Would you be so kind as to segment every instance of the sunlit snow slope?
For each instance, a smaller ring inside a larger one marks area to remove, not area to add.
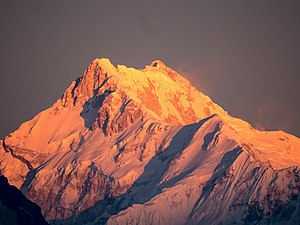
[[[31,120],[21,125],[18,130],[6,137],[0,144],[1,170],[11,183],[21,189],[26,196],[40,206],[45,217],[57,224],[216,224],[293,224],[300,221],[300,139],[281,131],[266,132],[256,130],[248,123],[232,117],[208,97],[198,91],[184,78],[158,60],[139,70],[121,65],[114,67],[108,59],[94,59],[82,76],[72,83],[60,99],[51,107],[40,113]]]

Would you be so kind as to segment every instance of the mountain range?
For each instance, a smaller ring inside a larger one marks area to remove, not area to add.
[[[49,108],[41,112],[0,141],[0,169],[10,183],[20,189],[27,198],[39,205],[45,218],[52,224],[162,224],[186,225],[201,224],[205,225],[236,224],[300,224],[300,138],[281,131],[263,131],[257,130],[245,121],[232,116],[203,93],[199,91],[185,78],[159,60],[153,62],[141,69],[129,68],[123,65],[114,66],[108,59],[94,59],[82,76],[72,82],[63,95]]]

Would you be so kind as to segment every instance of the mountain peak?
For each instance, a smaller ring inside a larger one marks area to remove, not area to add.
[[[63,97],[63,105],[68,105],[72,107],[79,104],[81,108],[89,99],[97,98],[105,93],[111,93],[110,98],[119,98],[124,95],[129,100],[140,106],[143,112],[160,121],[173,125],[181,125],[194,123],[213,114],[219,114],[223,115],[225,112],[222,108],[213,103],[210,98],[198,91],[183,77],[167,66],[161,60],[155,60],[148,66],[143,69],[139,69],[129,68],[123,65],[114,66],[108,58],[97,58],[92,62],[84,73],[83,77],[79,78],[68,88]]]
[[[110,60],[109,58],[104,58],[106,57],[100,58],[98,58],[98,57],[94,59],[91,64],[99,63],[97,64],[104,66],[108,65],[109,66],[113,65]]]
[[[167,67],[166,64],[161,61],[162,60],[157,59],[157,60],[152,61],[149,65],[153,67],[159,68],[163,68]]]
[[[101,67],[104,71],[111,74],[115,74],[116,73],[116,69],[115,67],[108,58],[95,58],[90,65],[91,68],[92,66],[92,68],[96,66],[97,66]]]

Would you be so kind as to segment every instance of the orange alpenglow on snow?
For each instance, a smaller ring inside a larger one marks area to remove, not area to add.
[[[232,170],[239,172],[240,180],[246,179],[243,174],[244,169],[249,172],[245,188],[242,184],[240,191],[245,191],[251,176],[256,176],[255,168],[261,168],[265,170],[261,176],[265,183],[272,182],[272,175],[281,176],[284,172],[300,165],[300,139],[282,131],[258,131],[246,122],[231,116],[207,96],[195,89],[191,83],[158,59],[142,69],[129,68],[123,65],[114,66],[108,59],[94,59],[85,72],[83,76],[72,82],[61,98],[55,102],[53,106],[41,112],[31,120],[22,124],[16,131],[6,137],[0,144],[1,168],[10,183],[18,187],[32,200],[41,206],[43,214],[49,219],[63,219],[79,213],[108,197],[129,196],[135,204],[141,204],[130,208],[133,204],[124,202],[122,206],[128,215],[143,211],[145,201],[155,203],[150,210],[162,209],[168,204],[165,194],[176,195],[175,188],[194,197],[193,201],[180,196],[183,205],[177,209],[166,208],[160,216],[168,222],[172,213],[179,216],[170,224],[183,223],[189,214],[191,222],[200,221],[203,208],[196,201],[203,192],[203,185],[215,176],[222,164],[228,173]],[[108,223],[115,224],[126,224],[128,218],[117,211],[108,215],[116,215],[109,218]],[[145,198],[137,187],[139,183],[147,182],[152,189]],[[259,182],[253,186],[253,193],[259,189],[265,190]],[[231,152],[233,158],[223,158]],[[159,186],[165,190],[160,192],[155,189]],[[129,195],[129,190],[133,190],[135,197]],[[154,201],[160,201],[163,207],[157,205]],[[148,168],[154,162],[153,171]],[[165,158],[160,161],[158,159],[162,154]],[[142,223],[135,218],[135,223]],[[152,174],[154,178],[147,178]],[[225,166],[225,162],[231,165]]]

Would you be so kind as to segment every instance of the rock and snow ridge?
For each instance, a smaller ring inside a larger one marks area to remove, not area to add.
[[[40,113],[31,120],[21,125],[18,130],[4,138],[0,143],[1,169],[11,184],[16,185],[30,199],[41,207],[43,215],[54,224],[228,224],[294,224],[300,220],[300,169],[300,139],[292,135],[279,131],[268,132],[256,130],[246,122],[231,116],[207,96],[197,90],[184,78],[159,60],[154,61],[143,69],[128,68],[123,65],[113,66],[108,59],[94,59],[82,76],[72,83],[63,95],[53,106]]]

